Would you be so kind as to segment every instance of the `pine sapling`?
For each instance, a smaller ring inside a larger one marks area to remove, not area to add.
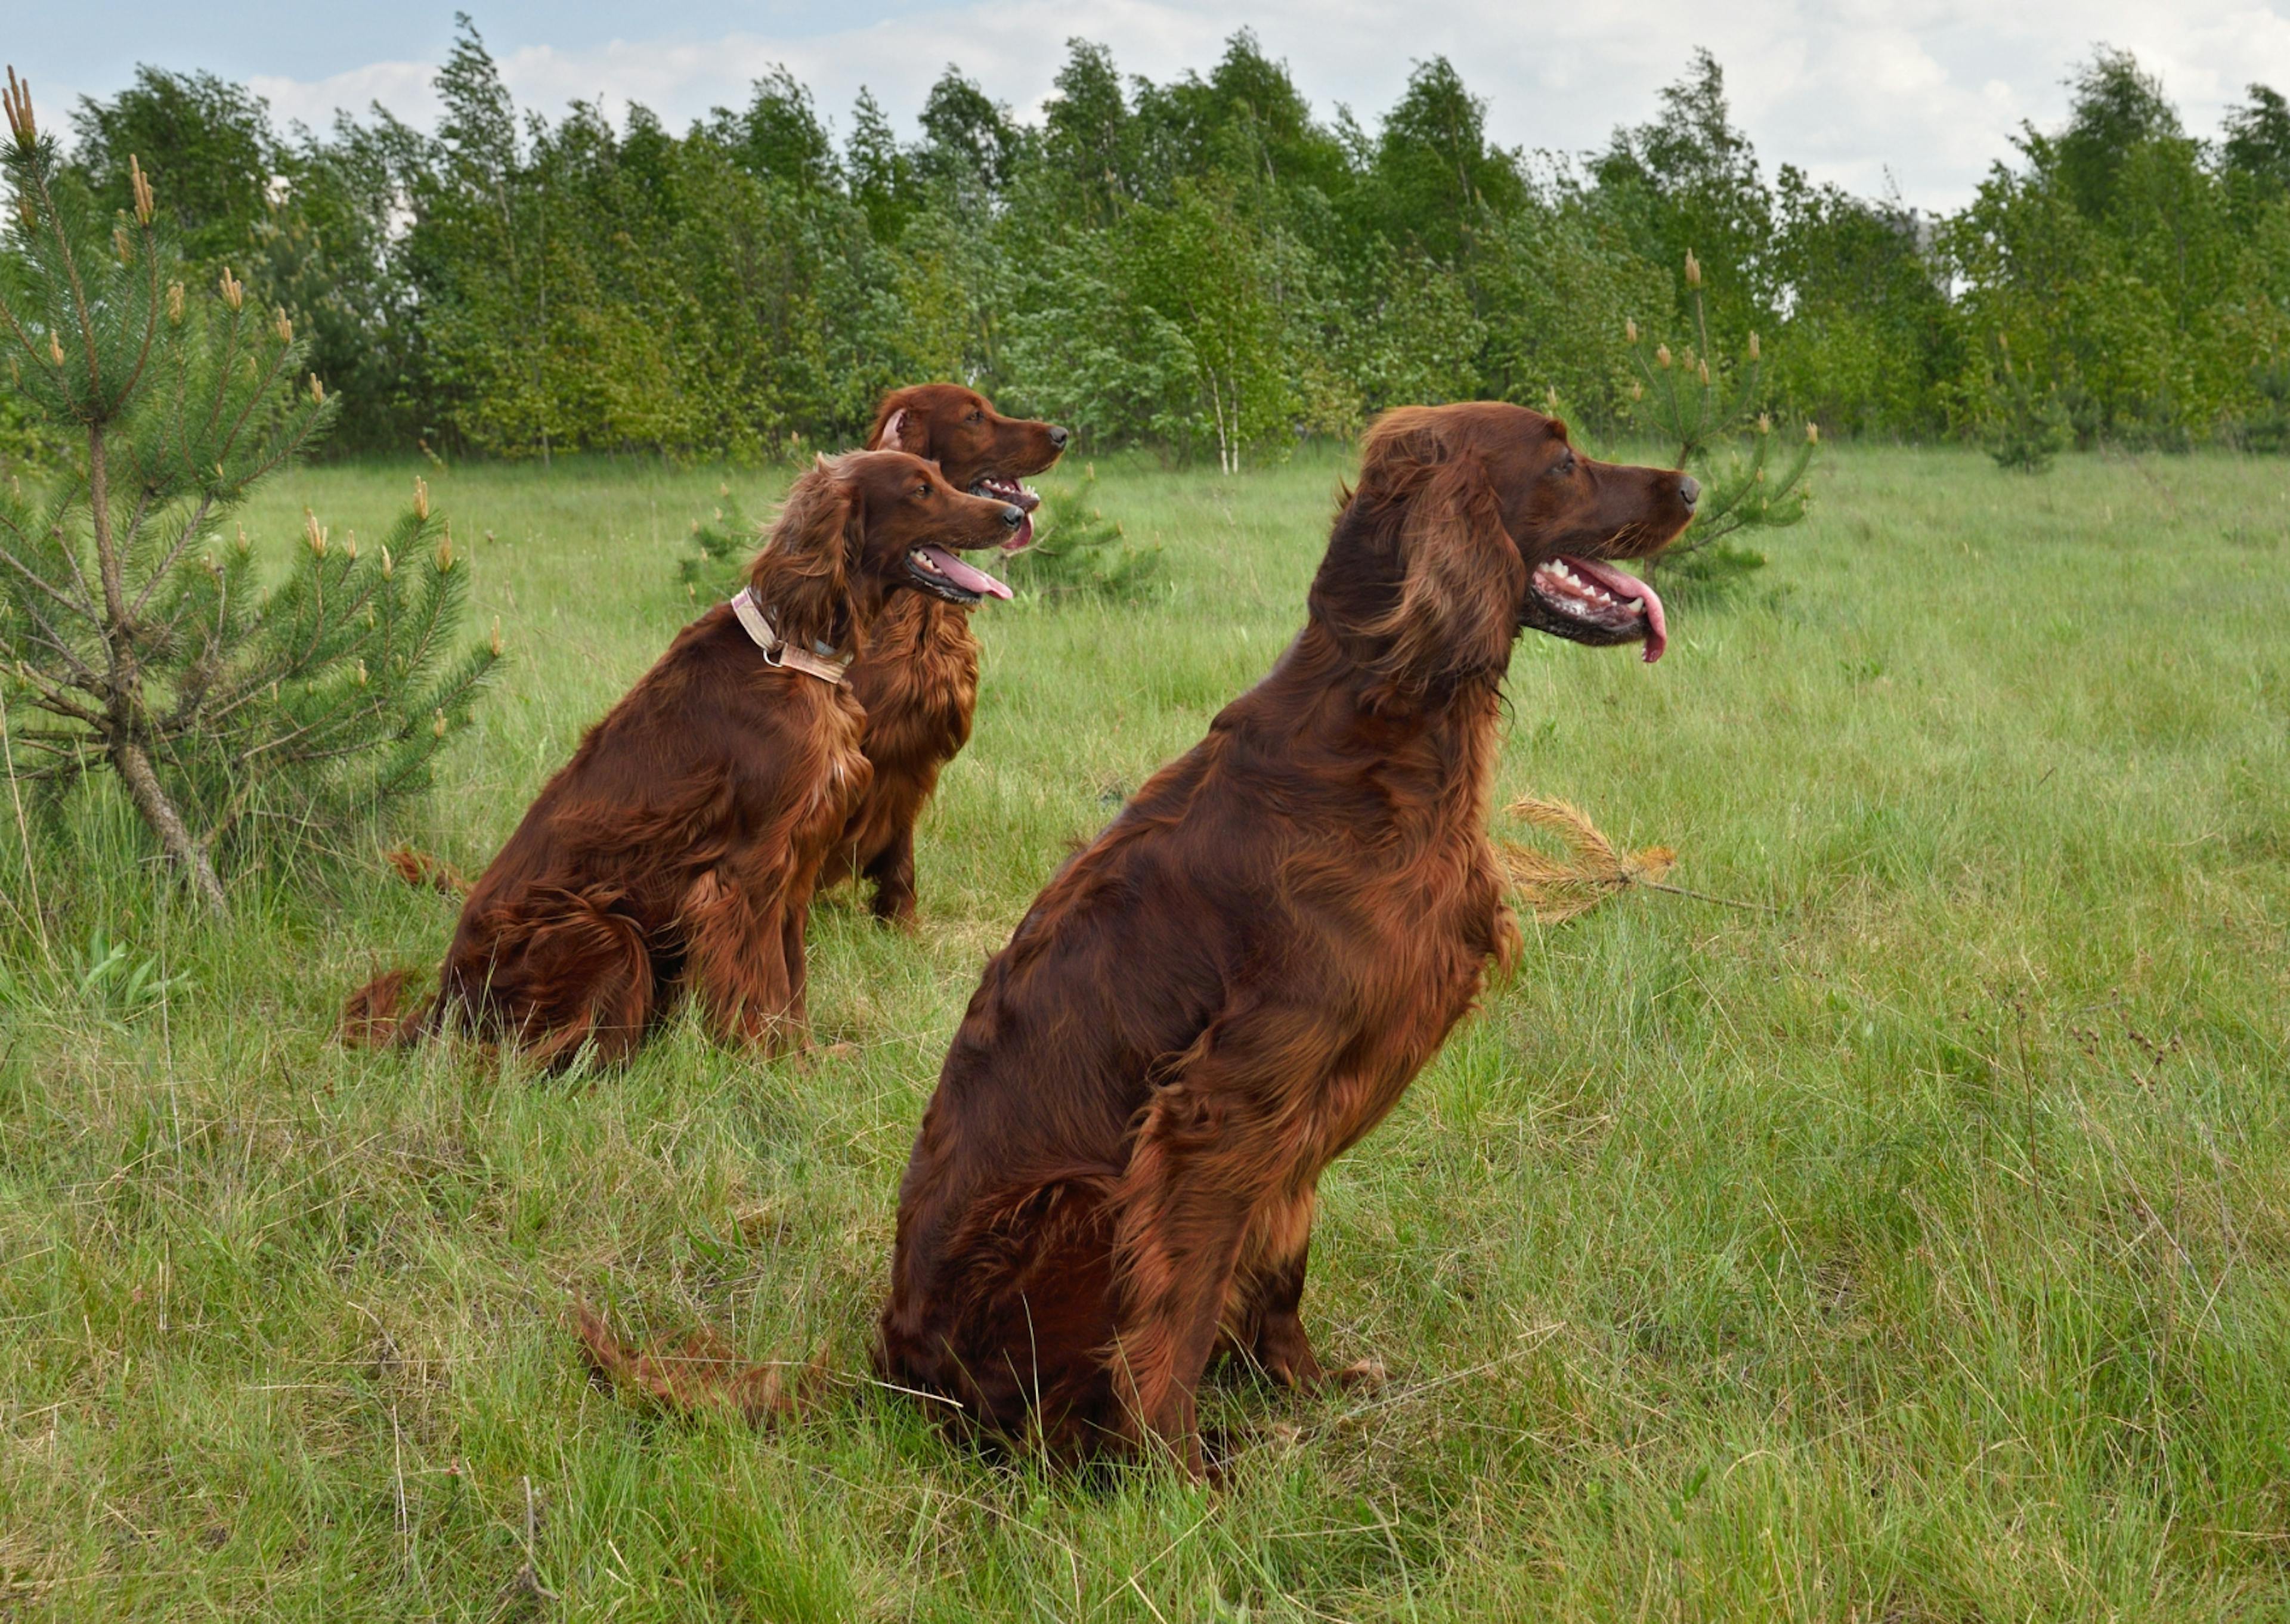
[[[252,542],[228,517],[259,484],[305,452],[336,413],[285,311],[264,312],[229,269],[204,294],[188,291],[148,177],[131,156],[133,208],[105,222],[61,177],[54,140],[38,134],[28,88],[8,72],[4,170],[14,194],[0,267],[0,348],[19,400],[72,447],[64,474],[44,491],[0,486],[0,677],[41,719],[14,731],[8,770],[15,780],[67,785],[100,771],[115,776],[162,850],[213,909],[228,906],[215,862],[219,845],[260,824],[298,834],[370,812],[427,787],[431,761],[467,714],[500,652],[500,638],[458,649],[468,575],[418,479],[411,508],[378,546],[364,548],[308,515],[297,556],[276,586],[260,586]]]
[[[1094,463],[1085,466],[1078,484],[1059,476],[1042,482],[1043,504],[1035,516],[1037,540],[1029,548],[1007,559],[1009,584],[1020,591],[1050,600],[1091,596],[1133,603],[1150,591],[1161,573],[1161,548],[1130,545],[1123,523],[1107,518],[1099,501]]]
[[[709,520],[693,519],[690,526],[691,548],[679,560],[679,577],[689,598],[704,606],[737,592],[747,564],[765,539],[765,527],[747,517],[728,483],[719,483],[717,503]]]
[[[2031,370],[2014,364],[2007,337],[1999,331],[1995,335],[1994,401],[1988,439],[1989,453],[2000,468],[2031,474],[2044,472],[2073,439],[2070,417],[2054,385],[2038,388]]]
[[[1694,340],[1677,353],[1629,320],[1625,328],[1638,377],[1631,381],[1630,396],[1642,425],[1677,446],[1675,466],[1693,472],[1703,486],[1693,524],[1657,565],[1699,586],[1719,587],[1763,567],[1763,556],[1727,542],[1738,532],[1789,527],[1806,518],[1810,500],[1809,467],[1819,444],[1819,427],[1810,421],[1792,451],[1777,453],[1774,424],[1759,404],[1764,360],[1759,335],[1752,332],[1737,363],[1713,358],[1699,260],[1688,251],[1684,272],[1693,314]]]

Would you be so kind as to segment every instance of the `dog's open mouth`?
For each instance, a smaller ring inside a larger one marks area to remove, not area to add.
[[[1581,626],[1605,642],[1641,641],[1645,662],[1660,660],[1667,643],[1664,610],[1657,593],[1645,581],[1609,564],[1564,555],[1537,565],[1529,578],[1529,587],[1538,602],[1559,619]]]
[[[978,604],[989,596],[1006,601],[1013,597],[1012,588],[965,562],[952,551],[931,543],[911,548],[907,556],[908,573],[918,587],[948,602],[966,605]]]
[[[1024,509],[1028,516],[1002,546],[1004,552],[1017,552],[1030,545],[1035,536],[1030,513],[1041,504],[1039,494],[1015,479],[1006,479],[997,476],[983,476],[969,487],[969,494],[1009,502]]]

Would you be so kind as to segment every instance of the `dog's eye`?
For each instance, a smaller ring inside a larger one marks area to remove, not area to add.
[[[981,411],[974,409],[969,413],[969,420],[973,423],[983,423],[983,414]]]
[[[927,500],[932,492],[932,487],[926,483],[917,485],[915,494],[918,500]]]

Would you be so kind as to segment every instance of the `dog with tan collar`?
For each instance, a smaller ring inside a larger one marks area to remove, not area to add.
[[[797,481],[742,592],[685,628],[661,658],[584,738],[468,894],[433,999],[401,1013],[406,972],[384,974],[352,996],[341,1022],[345,1042],[403,1043],[452,1030],[516,1045],[542,1065],[563,1066],[586,1047],[605,1060],[625,1058],[688,990],[719,1038],[775,1052],[805,1032],[805,924],[821,863],[866,792],[872,772],[861,742],[866,716],[846,676],[885,605],[903,592],[942,596],[976,573],[956,553],[1003,547],[1027,520],[1019,504],[955,488],[933,463],[906,452],[877,450],[820,460]]]

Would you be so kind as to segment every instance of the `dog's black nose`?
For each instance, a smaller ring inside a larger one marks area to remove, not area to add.
[[[1697,503],[1701,487],[1696,480],[1689,476],[1682,476],[1679,484],[1679,496],[1685,506],[1691,510]]]
[[[1014,530],[1023,523],[1026,516],[1024,509],[1013,504],[1005,506],[1003,516],[1004,522],[1007,527]]]
[[[1069,437],[1069,431],[1064,428],[1053,426],[1048,432],[1048,436],[1053,448],[1061,452],[1068,444]]]

